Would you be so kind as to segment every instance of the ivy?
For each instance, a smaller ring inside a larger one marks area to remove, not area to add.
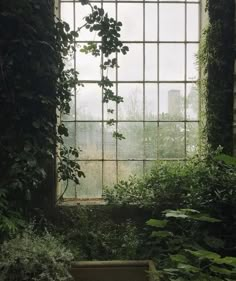
[[[55,196],[53,189],[54,185],[52,167],[56,167],[56,159],[58,159],[58,180],[65,181],[72,180],[78,185],[81,177],[85,176],[80,167],[78,160],[80,149],[72,147],[66,147],[64,141],[69,135],[68,128],[60,121],[62,116],[70,113],[71,92],[77,87],[84,86],[79,83],[78,72],[73,69],[66,69],[66,59],[78,50],[86,53],[90,53],[94,56],[102,55],[107,58],[101,64],[100,69],[107,69],[117,67],[116,52],[127,53],[128,49],[119,39],[119,32],[122,24],[109,17],[104,10],[92,5],[87,1],[82,1],[82,5],[89,5],[92,13],[86,17],[84,24],[75,31],[70,29],[70,25],[53,16],[54,10],[53,1],[27,0],[18,1],[11,0],[0,2],[0,31],[1,35],[0,44],[0,102],[1,108],[0,117],[1,121],[0,126],[1,133],[0,140],[0,155],[1,159],[0,168],[1,173],[0,180],[0,217],[7,217],[7,213],[18,211],[27,213],[30,208],[42,205],[38,201],[43,199],[45,205],[49,205]],[[101,44],[90,43],[79,50],[76,41],[82,28],[86,28],[92,31],[96,31],[101,38]],[[111,89],[113,85],[107,76],[102,76],[99,85],[104,91],[104,102],[112,101],[121,102],[122,98],[115,95]]]
[[[203,74],[200,84],[202,95],[202,109],[204,112],[204,116],[202,113],[203,125],[203,138],[214,150],[220,145],[224,148],[224,152],[231,155],[233,151],[233,86],[234,52],[234,17],[235,1],[231,0],[227,1],[221,0],[208,0],[206,4],[206,12],[208,13],[209,17],[208,25],[203,32],[200,47],[199,61]]]

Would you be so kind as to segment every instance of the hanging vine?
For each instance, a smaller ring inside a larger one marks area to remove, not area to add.
[[[68,135],[68,131],[62,122],[58,124],[61,115],[70,113],[71,91],[80,85],[77,72],[73,69],[65,69],[66,58],[76,51],[76,40],[82,27],[96,32],[101,38],[101,44],[96,44],[83,46],[81,51],[89,52],[96,56],[104,55],[105,59],[100,67],[104,69],[117,67],[116,57],[110,57],[118,52],[126,54],[129,49],[119,40],[121,23],[108,16],[104,10],[92,5],[87,1],[82,1],[82,5],[89,5],[92,13],[86,17],[84,24],[75,31],[70,29],[69,25],[54,16],[54,10],[53,1],[29,0],[16,1],[12,0],[5,0],[0,3],[0,103],[1,108],[0,115],[0,159],[0,228],[14,228],[11,217],[15,217],[16,212],[26,211],[41,200],[49,204],[51,195],[54,199],[52,181],[56,158],[59,158],[58,171],[58,179],[65,181],[71,180],[78,184],[83,173],[78,162],[79,148],[65,146],[64,140]],[[104,96],[104,102],[113,101],[118,103],[122,101],[121,97],[115,95],[111,90],[112,83],[107,76],[102,76],[99,85],[103,88]],[[37,196],[33,196],[37,190]]]

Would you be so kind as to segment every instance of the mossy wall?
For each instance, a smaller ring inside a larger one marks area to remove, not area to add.
[[[219,145],[223,147],[225,153],[229,154],[233,154],[233,83],[234,61],[234,28],[235,6],[235,0],[208,0],[207,3],[208,18],[209,24],[205,32],[204,40],[206,41],[202,51],[203,61],[199,62],[203,65],[205,77],[203,92],[205,107],[205,121],[204,134],[206,138],[206,142],[215,150]]]
[[[236,156],[236,0],[235,1],[235,10],[234,27],[234,60],[235,58],[234,63],[234,120],[233,127],[234,137],[233,135],[234,141],[234,156]]]

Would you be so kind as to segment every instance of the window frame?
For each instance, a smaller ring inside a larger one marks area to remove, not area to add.
[[[186,71],[187,67],[186,52],[187,44],[191,44],[191,41],[186,40],[182,42],[177,42],[180,44],[184,44],[185,52],[185,79],[182,81],[161,81],[158,79],[153,83],[157,84],[159,89],[160,84],[169,82],[174,83],[184,83],[185,90],[184,91],[184,102],[185,106],[184,111],[185,111],[185,115],[183,120],[177,120],[173,122],[182,122],[185,127],[185,139],[184,143],[185,147],[185,157],[181,158],[167,158],[169,159],[162,158],[161,160],[169,161],[182,160],[186,160],[186,126],[188,122],[186,116],[186,83],[190,83],[186,78]],[[188,4],[199,4],[199,34],[203,27],[203,23],[207,21],[204,19],[205,15],[204,10],[205,0],[197,1],[155,1],[149,1],[149,3],[160,5],[161,4],[167,4],[176,3],[185,5],[185,19],[187,18],[186,11]],[[116,140],[116,160],[108,160],[104,159],[104,151],[102,151],[103,157],[100,159],[88,159],[80,160],[80,164],[86,161],[96,161],[102,163],[102,181],[103,183],[104,174],[105,162],[114,161],[116,162],[116,177],[118,182],[118,162],[123,161],[141,161],[144,168],[146,162],[150,161],[155,162],[158,158],[156,160],[142,159],[138,160],[128,159],[118,159],[118,153],[117,155],[118,145],[119,140]],[[89,198],[62,198],[66,202],[84,202],[87,204],[91,203],[94,204],[98,204],[103,203],[102,197],[96,198],[91,197]],[[144,127],[145,122],[156,123],[158,124],[171,121],[161,121],[158,115],[158,120],[156,121],[134,120],[126,120],[123,122],[118,119],[118,106],[116,106],[116,131],[118,127],[118,122],[121,123],[129,122],[133,123],[138,122],[142,123]],[[78,123],[89,122],[102,122],[102,146],[104,146],[104,125],[106,121],[104,119],[100,120],[75,120],[75,125],[77,121]],[[143,76],[143,81],[115,81],[116,91],[118,88],[118,83],[124,84],[126,83],[135,84],[133,83],[142,84],[144,89],[147,82],[145,79],[145,73]],[[119,3],[137,3],[145,5],[145,1],[114,1],[91,1],[91,3],[95,3],[99,2],[106,3],[116,3],[116,8]],[[58,7],[58,16],[60,16],[60,3],[73,3],[74,7],[77,1],[64,1],[56,0],[55,2]],[[136,43],[145,45],[147,43],[144,41],[141,42],[137,41],[124,41],[124,43],[130,44],[128,43],[134,44]],[[82,80],[79,82],[93,84],[98,82],[98,80]],[[192,123],[197,123],[199,127],[200,120],[199,118]],[[176,43],[176,41],[167,41],[166,44]],[[59,183],[57,193],[62,188]],[[202,78],[201,77],[201,71],[199,71],[199,75],[198,79]],[[201,106],[199,101],[199,114],[201,110]],[[104,117],[104,106],[103,104],[102,114]],[[186,25],[185,21],[185,40],[186,38]],[[158,39],[158,45],[166,42],[160,42]],[[145,56],[145,49],[144,51],[143,59]],[[116,80],[118,75],[116,70]],[[75,16],[75,7],[74,9],[74,18]],[[145,89],[143,94],[145,97]],[[199,38],[198,43],[200,40],[200,33]],[[74,25],[75,23],[75,17],[74,19]],[[80,43],[85,43],[86,41],[82,42]],[[144,169],[143,167],[143,173],[144,175]],[[143,34],[144,38],[146,36]],[[150,80],[149,83],[152,83]],[[117,9],[116,14],[117,16]]]

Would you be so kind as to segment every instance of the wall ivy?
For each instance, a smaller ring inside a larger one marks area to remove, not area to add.
[[[87,1],[81,1],[81,5],[90,5],[91,13],[86,17],[83,25],[75,31],[71,30],[68,24],[54,17],[54,1],[28,0],[17,1],[13,0],[6,0],[0,2],[0,104],[1,108],[0,115],[0,160],[0,227],[13,228],[12,217],[16,218],[17,213],[26,213],[33,207],[45,205],[50,206],[55,198],[55,158],[59,159],[57,172],[58,180],[66,181],[71,180],[79,184],[80,177],[84,175],[77,160],[79,155],[79,149],[72,147],[65,147],[63,138],[68,137],[68,131],[63,123],[58,122],[62,114],[69,114],[70,110],[69,103],[71,99],[71,91],[76,86],[80,86],[78,79],[78,73],[73,69],[65,69],[65,59],[75,51],[75,42],[81,28],[86,28],[90,31],[96,31],[101,38],[101,44],[91,44],[83,47],[81,51],[97,56],[104,54],[104,59],[101,68],[116,67],[117,62],[113,55],[119,52],[126,54],[128,49],[119,39],[122,24],[107,16],[104,10],[92,5]],[[108,77],[102,77],[99,86],[103,88],[104,96],[104,102],[111,100],[118,103],[122,101],[122,97],[116,97],[110,89],[112,84]]]
[[[224,153],[233,154],[233,81],[234,59],[234,19],[235,1],[233,0],[226,1],[222,0],[208,0],[206,6],[206,10],[209,16],[209,22],[207,28],[204,30],[201,42],[200,55],[200,64],[203,70],[204,77],[201,81],[204,112],[205,116],[202,116],[204,120],[203,134],[206,138],[206,142],[215,150],[220,144],[224,149]]]

